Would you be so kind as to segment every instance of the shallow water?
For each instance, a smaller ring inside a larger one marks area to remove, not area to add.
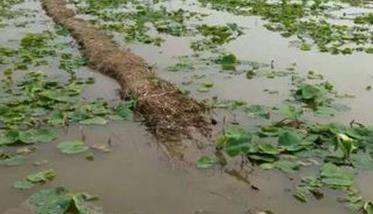
[[[167,5],[174,10],[181,8],[210,14],[202,23],[218,24],[235,23],[245,28],[244,34],[223,47],[226,51],[234,54],[241,60],[247,60],[260,63],[270,64],[273,59],[275,69],[285,69],[296,63],[296,71],[305,74],[311,70],[323,75],[325,79],[332,83],[338,92],[354,95],[354,99],[343,99],[339,102],[346,103],[352,110],[338,115],[333,120],[344,122],[348,122],[354,119],[366,123],[373,123],[373,114],[367,114],[373,103],[373,93],[364,89],[369,85],[373,84],[373,55],[362,52],[349,55],[332,55],[328,53],[321,53],[317,50],[303,51],[291,44],[296,38],[286,39],[276,32],[269,31],[262,26],[266,22],[255,16],[237,16],[230,13],[200,8],[196,4],[180,3],[180,1],[172,1]],[[220,99],[243,100],[251,104],[259,104],[272,105],[277,104],[289,97],[290,81],[286,78],[267,79],[263,78],[246,79],[245,74],[239,75],[232,75],[216,70],[199,70],[195,72],[170,72],[165,68],[178,62],[176,56],[190,55],[192,51],[189,47],[190,38],[181,38],[165,36],[166,42],[160,47],[136,44],[130,45],[132,51],[145,58],[151,64],[155,64],[158,68],[158,72],[160,76],[177,84],[181,87],[187,87],[181,83],[194,74],[206,74],[206,79],[214,81],[215,87],[208,93],[198,93],[193,87],[189,88],[197,98],[210,98],[217,95]],[[278,90],[280,95],[269,95],[263,92],[264,89]],[[345,9],[351,12],[361,10]],[[366,9],[362,11],[372,11],[372,9]]]
[[[265,172],[255,169],[245,176],[248,183],[219,169],[197,170],[193,163],[187,163],[169,159],[162,146],[157,143],[142,124],[134,121],[113,122],[106,126],[75,126],[60,130],[60,136],[54,143],[38,146],[38,151],[30,155],[27,164],[19,167],[0,167],[0,213],[15,214],[31,213],[25,202],[31,194],[44,187],[52,187],[63,185],[74,191],[82,191],[98,195],[100,199],[97,204],[103,206],[106,213],[186,213],[254,213],[268,209],[281,214],[294,213],[349,213],[344,205],[336,202],[339,192],[328,191],[323,199],[318,201],[314,199],[304,204],[293,199],[291,191],[294,187],[291,180],[298,178],[275,172]],[[257,17],[242,17],[206,9],[201,9],[194,5],[182,4],[183,7],[213,14],[205,21],[217,23],[234,22],[247,28],[244,35],[225,47],[240,58],[263,63],[270,63],[272,59],[276,68],[285,68],[296,62],[298,72],[317,71],[336,86],[337,91],[356,95],[356,98],[342,100],[351,107],[351,111],[340,114],[333,118],[324,118],[344,122],[348,122],[354,119],[361,122],[373,124],[373,115],[370,111],[373,104],[373,92],[366,91],[365,87],[373,83],[373,59],[371,55],[361,53],[346,56],[338,55],[322,54],[315,51],[303,52],[289,45],[289,40],[267,30],[262,27],[263,22]],[[176,73],[168,72],[166,67],[176,62],[175,56],[190,54],[188,38],[179,38],[169,37],[161,48],[146,45],[130,44],[132,51],[143,57],[151,64],[156,64],[159,76],[173,82],[179,86],[192,91],[192,96],[201,99],[217,96],[221,99],[240,99],[252,104],[276,105],[288,97],[290,85],[289,80],[285,78],[247,80],[245,74],[231,75],[209,70],[199,70],[195,72]],[[27,32],[37,32],[54,28],[51,20],[45,16],[38,2],[29,1],[21,6],[36,10],[38,15],[34,18],[35,22],[24,28],[7,27],[0,30],[0,43],[13,46],[9,39],[18,40]],[[109,101],[119,100],[118,92],[119,86],[113,80],[87,68],[83,68],[78,72],[78,76],[94,76],[97,82],[85,90],[84,97],[88,99],[103,98]],[[55,145],[62,140],[82,138],[84,134],[87,144],[110,143],[110,153],[94,151],[94,161],[85,160],[84,155],[69,156],[60,154]],[[38,186],[26,191],[12,189],[13,182],[21,179],[31,172],[53,168],[57,174],[56,179],[42,186]],[[214,88],[208,93],[198,93],[195,85],[186,86],[181,83],[195,74],[202,74],[214,82]],[[373,199],[373,188],[369,188],[373,173],[364,173],[359,176],[358,187],[367,199]],[[39,69],[47,73],[64,78],[64,72],[58,69],[58,65],[53,64]],[[267,88],[279,91],[279,95],[268,95],[262,91]],[[180,7],[180,1],[170,1],[168,7],[176,8]],[[36,167],[33,162],[47,160],[45,164]],[[300,174],[307,175],[310,171],[301,171]],[[250,122],[238,116],[238,120]]]
[[[175,9],[181,8],[209,14],[203,23],[217,24],[236,23],[240,26],[245,28],[245,34],[224,46],[227,52],[233,53],[240,59],[269,64],[273,61],[275,68],[283,70],[296,63],[295,71],[304,74],[311,70],[323,75],[325,80],[331,82],[339,93],[354,95],[354,98],[337,99],[337,101],[350,107],[349,111],[340,112],[333,117],[326,117],[316,118],[320,122],[334,122],[347,123],[354,120],[367,124],[373,124],[373,115],[370,110],[373,105],[373,92],[366,90],[366,86],[373,84],[373,55],[364,53],[355,53],[351,55],[332,55],[328,53],[321,53],[316,50],[305,52],[292,45],[293,38],[285,39],[278,33],[269,31],[262,26],[266,22],[257,17],[236,16],[226,12],[211,10],[204,8],[200,8],[195,4],[181,3],[177,1],[173,1],[166,6]],[[179,62],[175,56],[189,55],[193,52],[189,47],[190,38],[178,38],[165,36],[166,41],[160,48],[152,46],[135,44],[130,46],[133,51],[146,59],[157,67],[160,76],[176,84],[180,87],[191,91],[191,95],[198,99],[209,99],[216,97],[222,100],[243,100],[250,104],[277,105],[288,98],[292,87],[288,78],[277,77],[273,79],[261,78],[247,79],[245,73],[236,75],[227,74],[218,70],[209,69],[184,72],[167,72],[167,67]],[[259,195],[272,195],[263,201],[269,201],[267,207],[278,213],[345,213],[349,212],[336,202],[337,192],[331,193],[331,200],[327,196],[320,201],[301,205],[291,198],[291,194],[285,190],[290,184],[286,182],[279,188],[274,180],[269,183],[265,183],[271,188],[260,191]],[[364,187],[369,185],[373,173],[359,173],[357,185],[363,196],[369,199],[373,199],[373,189]],[[207,80],[212,81],[215,86],[208,92],[201,93],[197,91],[198,83]],[[248,120],[246,115],[233,115],[233,121],[243,124],[252,124],[253,120]],[[347,8],[342,11],[350,14],[364,12],[373,12],[371,8],[358,9],[354,8]],[[183,84],[186,79],[192,79],[195,74],[206,76],[201,80],[197,80],[190,85]],[[275,90],[279,93],[272,95],[262,91],[266,89]],[[250,180],[264,179],[263,175],[254,175]],[[283,175],[276,174],[275,179],[283,179]],[[216,112],[217,118],[221,117],[221,112]],[[300,172],[304,175],[309,172]],[[347,23],[352,21],[342,21]],[[277,191],[282,192],[278,195]]]
[[[321,212],[326,213],[340,213],[344,210],[342,206],[330,206],[336,199],[332,196],[320,201],[315,201],[304,205],[294,200],[284,189],[293,188],[286,177],[273,172],[253,172],[247,179],[261,191],[253,190],[249,185],[231,176],[217,170],[202,171],[194,169],[193,165],[176,164],[165,156],[152,138],[139,124],[128,122],[118,122],[104,128],[100,127],[83,128],[86,137],[86,142],[90,145],[97,143],[106,143],[110,137],[112,144],[110,153],[95,152],[95,157],[94,161],[85,160],[84,155],[72,156],[61,155],[57,150],[54,143],[43,146],[36,153],[31,155],[27,165],[10,168],[2,168],[0,191],[2,198],[0,202],[0,212],[11,213],[15,212],[28,213],[23,207],[22,203],[33,192],[43,186],[39,186],[28,191],[15,190],[11,186],[14,181],[19,179],[34,171],[53,168],[58,174],[55,180],[46,184],[42,187],[63,185],[75,191],[83,191],[101,196],[98,204],[103,206],[108,213],[226,213],[245,213],[249,210],[258,211],[267,209],[276,210],[276,213],[300,212],[311,213]],[[57,140],[81,138],[81,131],[76,127],[72,127],[65,131],[61,132],[62,137]],[[48,163],[38,166],[33,166],[32,162],[48,160]]]

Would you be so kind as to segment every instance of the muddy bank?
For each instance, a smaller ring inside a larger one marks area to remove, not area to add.
[[[172,84],[156,77],[150,66],[145,63],[143,59],[126,50],[121,49],[109,36],[86,21],[75,17],[74,11],[66,7],[66,2],[62,0],[42,0],[43,7],[49,16],[58,24],[66,27],[81,46],[83,53],[89,60],[91,66],[105,74],[109,75],[117,80],[122,88],[124,96],[128,96],[137,99],[137,111],[142,114],[145,119],[146,124],[155,135],[157,137],[164,141],[170,141],[170,137],[178,139],[182,136],[192,137],[195,136],[209,136],[210,128],[205,116],[206,108],[203,104],[185,96]]]

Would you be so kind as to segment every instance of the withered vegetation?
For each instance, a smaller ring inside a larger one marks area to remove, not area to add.
[[[43,7],[49,16],[58,24],[68,29],[72,36],[79,44],[83,53],[89,60],[90,66],[99,71],[116,79],[120,84],[125,95],[136,99],[137,103],[136,110],[144,117],[146,124],[158,139],[169,142],[175,138],[179,139],[183,136],[190,137],[201,136],[208,137],[210,133],[210,126],[205,114],[207,110],[204,104],[186,96],[179,91],[174,85],[157,77],[151,67],[140,57],[122,48],[113,41],[111,37],[101,30],[84,20],[76,17],[75,13],[72,9],[68,8],[64,0],[42,0]]]

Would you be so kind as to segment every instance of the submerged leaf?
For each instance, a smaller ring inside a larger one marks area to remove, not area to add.
[[[16,155],[9,157],[5,159],[0,160],[0,165],[9,166],[17,166],[25,164],[26,160],[26,158],[24,156],[20,155]]]
[[[95,118],[85,119],[87,120],[82,120],[79,122],[80,124],[89,125],[105,125],[107,122],[107,120],[101,117],[93,117]]]
[[[270,117],[270,113],[264,106],[260,105],[252,105],[245,108],[245,112],[249,115],[247,116],[258,117],[259,117],[267,119],[271,118]]]

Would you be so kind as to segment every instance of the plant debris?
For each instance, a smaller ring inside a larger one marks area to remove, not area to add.
[[[62,1],[48,0],[42,0],[43,5],[48,14],[54,19],[56,23],[60,24],[68,29],[73,37],[78,41],[90,62],[91,66],[95,67],[104,73],[113,76],[121,85],[123,90],[137,100],[136,109],[144,116],[147,126],[152,130],[154,134],[160,138],[174,136],[178,134],[185,134],[191,137],[190,128],[194,127],[195,129],[200,131],[202,135],[208,135],[209,127],[203,115],[206,109],[203,105],[185,96],[171,84],[156,77],[153,73],[141,58],[127,51],[123,51],[114,43],[110,37],[105,35],[98,29],[84,20],[74,17],[74,12],[66,7],[66,2]],[[96,42],[92,43],[90,38],[94,38]],[[104,44],[98,47],[97,42]]]

